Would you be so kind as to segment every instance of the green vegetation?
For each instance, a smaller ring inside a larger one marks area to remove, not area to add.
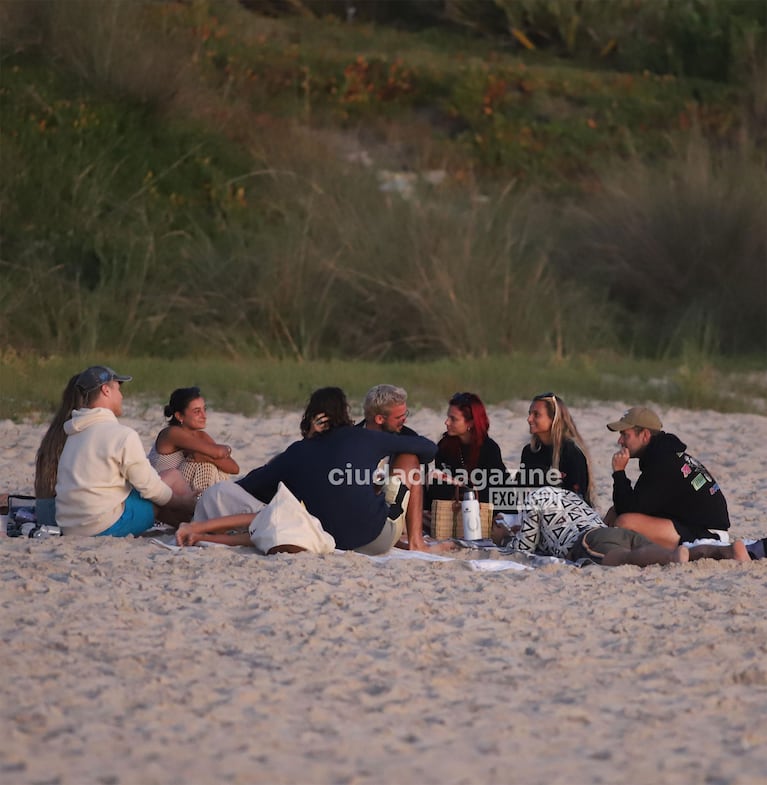
[[[72,367],[117,356],[125,360],[160,398],[179,384],[199,379],[217,401],[247,411],[260,400],[297,404],[312,384],[347,379],[352,393],[382,377],[380,362],[407,360],[401,380],[434,402],[457,387],[485,384],[491,401],[562,383],[575,395],[635,398],[657,377],[655,399],[688,405],[749,408],[724,390],[721,374],[767,356],[767,308],[765,14],[760,5],[724,0],[452,2],[361,4],[355,23],[344,22],[345,4],[332,2],[135,2],[131,0],[0,0],[0,211],[0,344],[11,367],[6,414],[53,399]],[[41,399],[24,380],[32,368],[58,368]],[[409,33],[380,22],[407,24]]]
[[[314,388],[337,384],[345,389],[357,413],[365,392],[375,383],[392,382],[407,388],[411,408],[425,406],[440,409],[454,392],[467,389],[478,392],[489,405],[527,399],[545,390],[554,390],[572,404],[596,400],[622,401],[628,403],[652,402],[664,406],[767,414],[767,378],[762,363],[740,359],[737,363],[720,361],[715,364],[692,353],[677,361],[640,360],[607,354],[562,360],[538,355],[523,355],[423,362],[308,361],[255,359],[250,361],[170,359],[100,355],[97,360],[135,377],[126,393],[133,407],[137,404],[158,409],[175,387],[198,384],[215,409],[254,415],[271,406],[302,408]],[[0,359],[0,418],[16,418],[39,415],[45,420],[55,408],[68,378],[94,358],[59,357],[43,360],[9,355]]]

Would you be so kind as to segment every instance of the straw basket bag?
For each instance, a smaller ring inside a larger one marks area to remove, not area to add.
[[[458,493],[458,486],[455,490],[455,498],[451,500],[433,500],[431,510],[431,536],[436,539],[444,539],[453,538],[462,539],[464,535],[461,508],[461,504]],[[490,538],[493,519],[493,505],[481,501],[480,506],[480,518],[482,535],[484,539]]]

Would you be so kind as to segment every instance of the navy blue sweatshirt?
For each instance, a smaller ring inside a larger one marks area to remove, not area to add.
[[[389,510],[382,492],[376,495],[372,482],[373,473],[381,458],[394,454],[414,453],[422,463],[429,463],[436,451],[436,444],[423,437],[381,432],[345,426],[294,443],[267,464],[252,471],[237,482],[246,491],[267,504],[276,493],[279,482],[283,482],[288,488],[322,524],[323,528],[335,538],[337,547],[341,549],[354,549],[372,542],[382,531]]]

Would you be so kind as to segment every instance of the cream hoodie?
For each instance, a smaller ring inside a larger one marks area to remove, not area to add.
[[[64,424],[67,439],[59,461],[56,488],[56,519],[66,535],[88,536],[101,533],[113,525],[123,513],[125,500],[134,487],[143,497],[161,506],[166,504],[172,499],[172,490],[161,479],[148,460],[138,434],[131,428],[120,424],[112,411],[105,408],[86,408],[73,411],[71,419]]]

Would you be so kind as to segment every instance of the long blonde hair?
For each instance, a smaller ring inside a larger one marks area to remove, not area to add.
[[[546,407],[547,412],[552,421],[551,427],[552,447],[552,467],[559,471],[561,455],[565,441],[570,440],[580,449],[586,460],[588,475],[588,487],[584,489],[583,498],[592,507],[592,483],[591,462],[589,453],[581,436],[563,399],[552,392],[536,395],[531,402],[542,401]],[[533,434],[530,441],[530,445],[533,452],[539,452],[543,445],[538,436]]]

